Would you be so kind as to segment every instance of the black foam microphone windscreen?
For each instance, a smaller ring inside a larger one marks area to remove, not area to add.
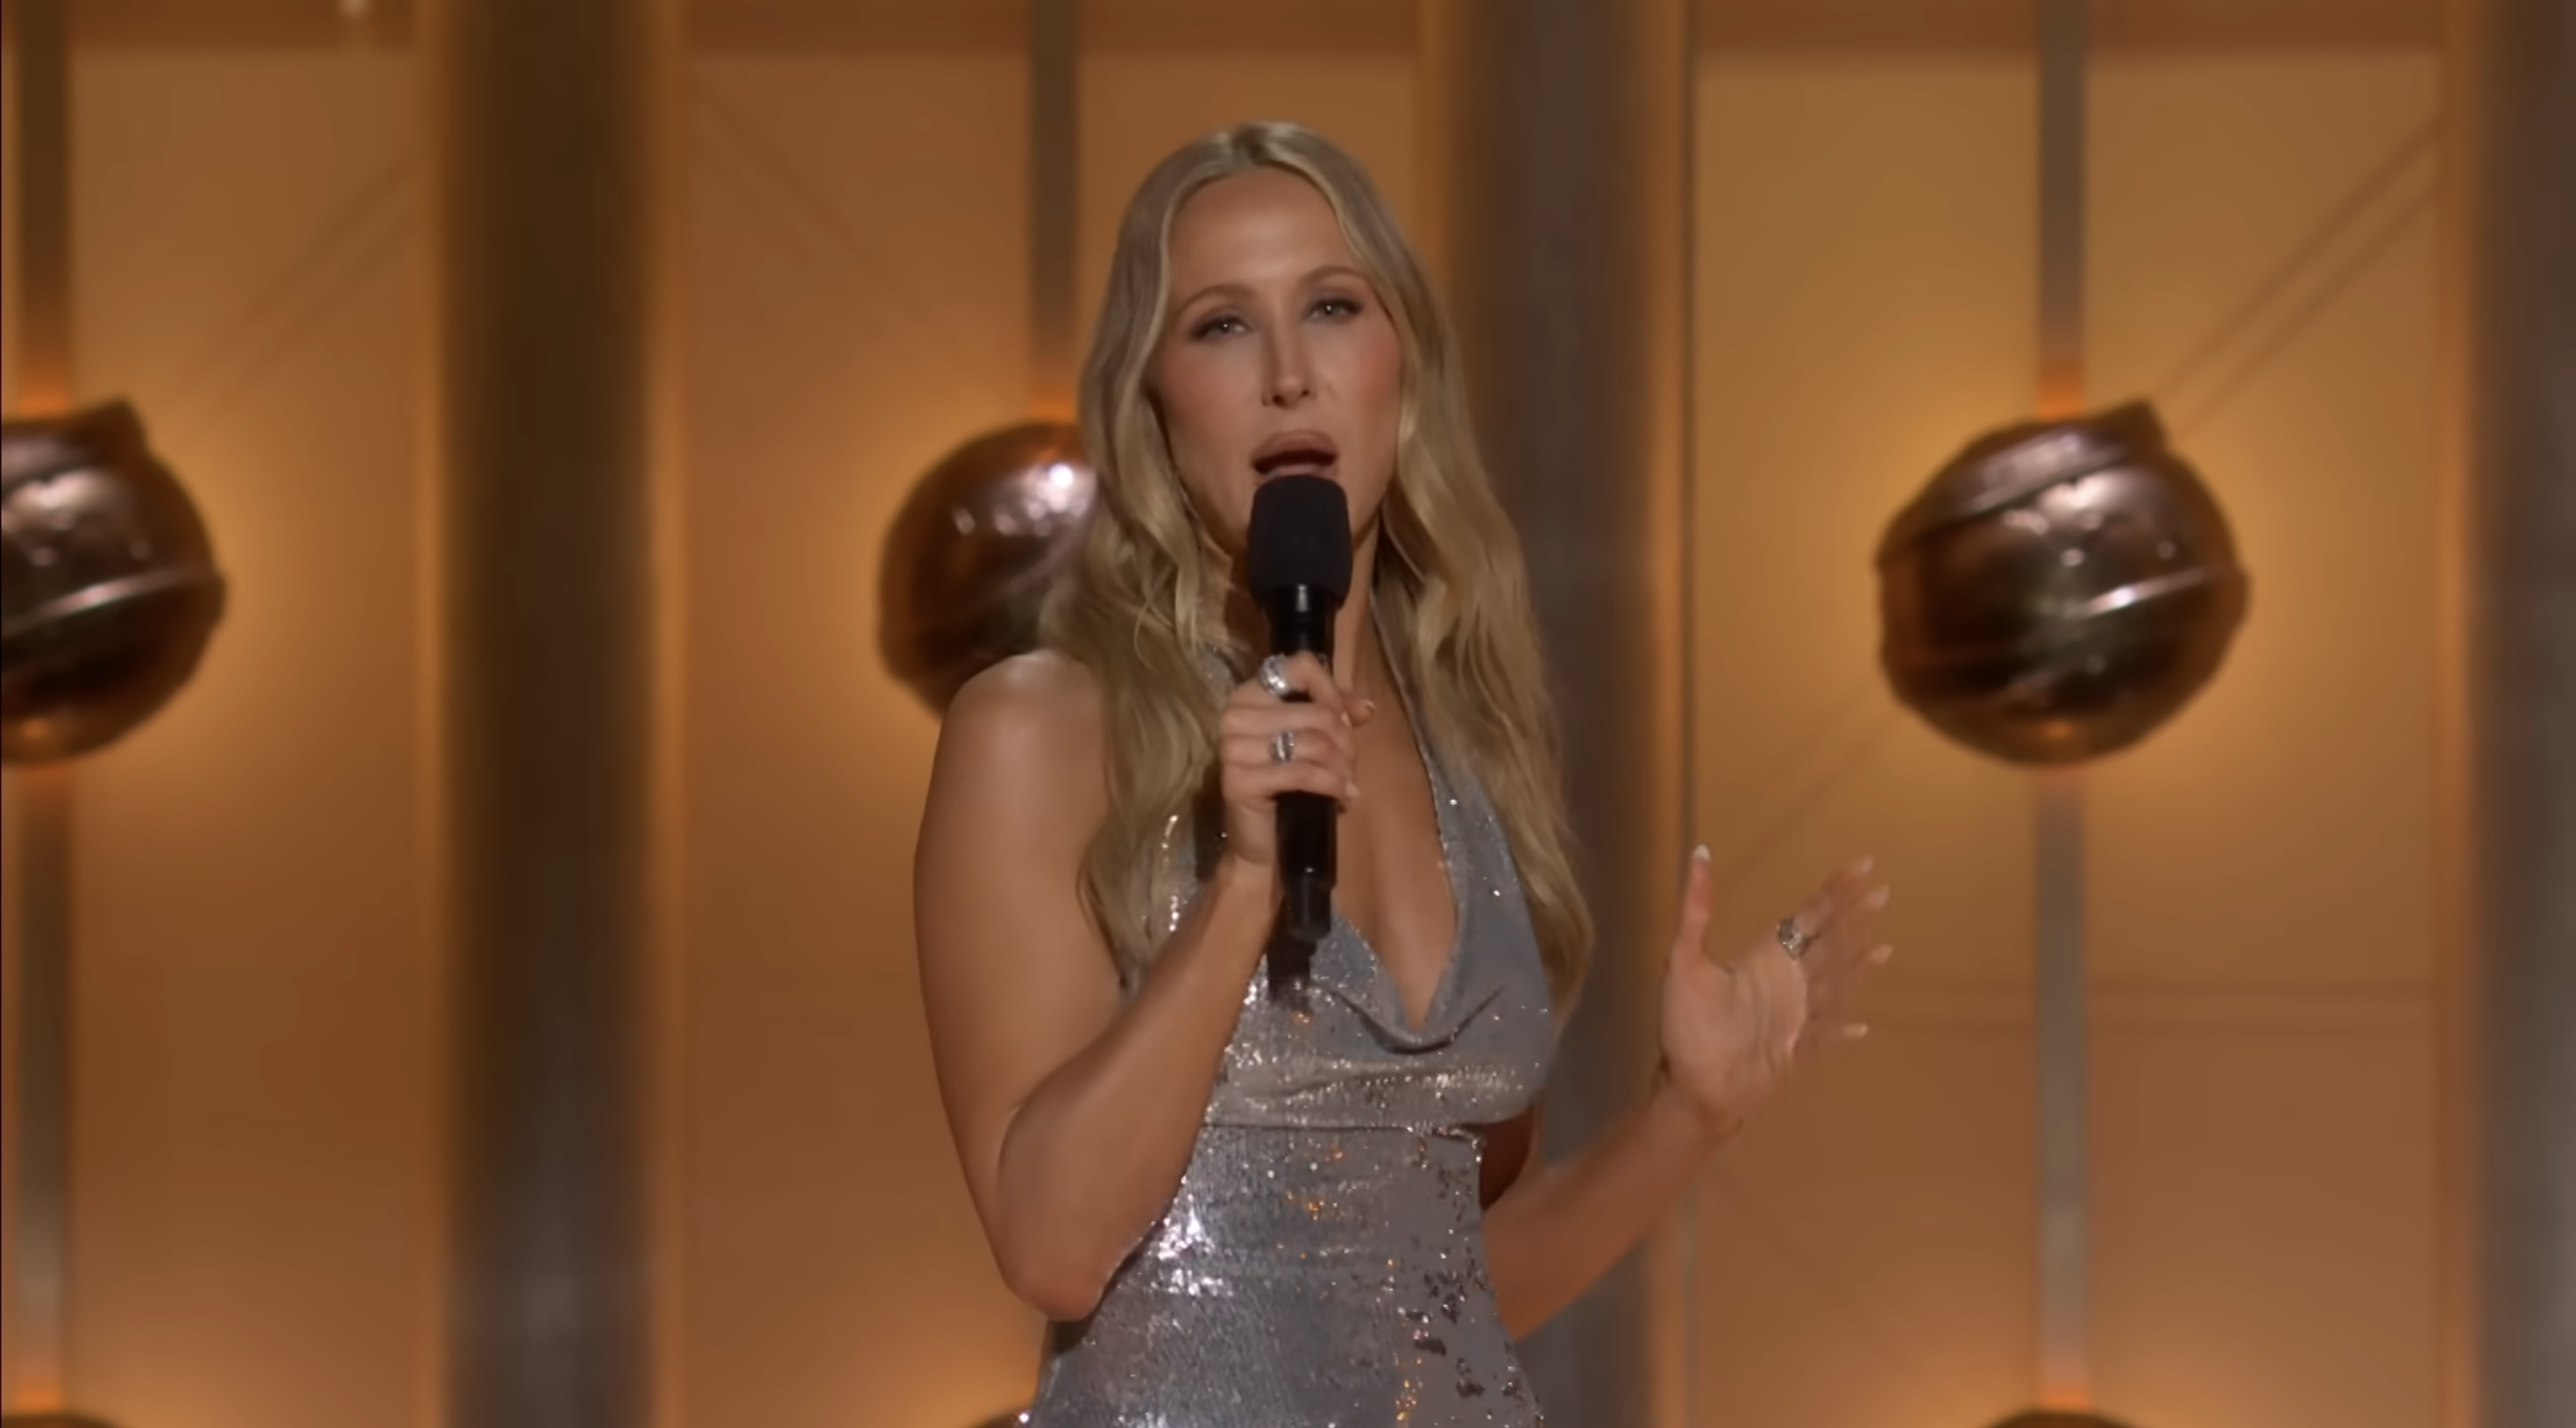
[[[1268,480],[1256,488],[1247,540],[1247,575],[1251,595],[1266,609],[1274,599],[1300,586],[1326,591],[1336,607],[1346,598],[1352,576],[1353,558],[1347,495],[1336,482],[1321,476],[1284,476]]]

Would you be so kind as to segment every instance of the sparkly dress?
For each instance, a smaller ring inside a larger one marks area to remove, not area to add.
[[[1424,1026],[1410,1026],[1396,985],[1355,930],[1338,916],[1304,979],[1274,988],[1267,961],[1249,982],[1192,1157],[1170,1206],[1113,1279],[1089,1320],[1052,1326],[1029,1428],[1532,1428],[1542,1421],[1492,1296],[1482,1246],[1479,1145],[1464,1128],[1506,1121],[1529,1106],[1544,1082],[1553,1042],[1546,977],[1503,831],[1479,789],[1452,786],[1426,745],[1423,752],[1457,911],[1457,942]]]

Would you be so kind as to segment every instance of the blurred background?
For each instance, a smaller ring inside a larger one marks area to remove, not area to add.
[[[66,1369],[74,1405],[124,1428],[337,1428],[439,1422],[446,1396],[451,987],[442,937],[442,586],[438,326],[437,142],[420,0],[70,0],[68,14],[69,399],[129,401],[201,514],[228,586],[222,621],[186,689],[75,771],[66,918],[74,931]],[[2445,1418],[2440,1094],[2443,699],[2445,20],[2438,0],[2102,0],[2094,8],[2085,168],[2084,385],[2095,406],[2147,398],[2224,510],[2255,596],[2220,672],[2165,728],[2089,768],[2081,852],[2089,981],[2092,1396],[2132,1428],[2425,1428]],[[658,1415],[667,1424],[963,1428],[1026,1402],[1039,1326],[1001,1290],[954,1166],[928,1061],[909,934],[909,854],[938,723],[878,652],[885,536],[920,476],[966,439],[1032,414],[1030,25],[1019,0],[686,0],[662,101],[652,376],[656,815],[648,1144]],[[1753,937],[1826,866],[1869,850],[1892,872],[1900,959],[1875,990],[1867,1052],[1824,1064],[1713,1166],[1657,1248],[1658,1423],[1786,1428],[1983,1428],[2033,1400],[2037,1297],[2032,773],[1947,740],[1900,704],[1881,671],[1876,546],[1892,517],[1972,437],[2036,409],[2040,119],[2033,5],[2002,0],[1704,0],[1692,7],[1676,317],[1687,354],[1670,595],[1680,837],[1714,850],[1724,926]],[[1358,154],[1408,223],[1430,230],[1423,15],[1403,0],[1082,0],[1071,209],[1076,320],[1087,332],[1120,208],[1151,162],[1195,134],[1251,116],[1301,120]],[[5,389],[25,394],[23,143],[12,117]],[[13,766],[4,785],[14,847],[42,771]]]

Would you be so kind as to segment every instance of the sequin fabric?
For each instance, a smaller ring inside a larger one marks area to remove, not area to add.
[[[1451,959],[1423,1025],[1410,1026],[1396,985],[1355,930],[1339,918],[1301,980],[1273,979],[1274,954],[1249,982],[1192,1159],[1167,1211],[1117,1273],[1088,1321],[1052,1326],[1029,1428],[1530,1428],[1542,1421],[1488,1284],[1481,1230],[1479,1144],[1466,1128],[1507,1120],[1529,1106],[1544,1082],[1553,1043],[1546,977],[1502,829],[1473,782],[1454,788],[1427,746],[1424,750],[1458,921]]]

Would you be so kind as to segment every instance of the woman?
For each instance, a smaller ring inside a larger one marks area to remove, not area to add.
[[[1571,870],[1554,741],[1518,545],[1474,454],[1452,343],[1413,254],[1357,164],[1302,128],[1256,123],[1187,146],[1150,175],[1126,215],[1080,397],[1102,495],[1084,550],[1046,614],[1044,649],[987,670],[948,711],[918,849],[916,907],[925,999],[944,1100],[972,1197],[1005,1282],[1054,1323],[1031,1424],[1047,1428],[1539,1423],[1511,1343],[1580,1293],[1645,1233],[1799,1052],[1861,1030],[1830,1021],[1832,993],[1888,953],[1870,942],[1867,863],[1838,874],[1775,936],[1724,966],[1701,951],[1711,894],[1705,850],[1693,856],[1664,984],[1662,1069],[1648,1100],[1570,1161],[1540,1165],[1534,1105],[1590,949],[1591,927]],[[1254,489],[1289,473],[1328,476],[1348,494],[1355,564],[1329,671],[1311,657],[1253,662],[1264,636],[1238,578]],[[1338,917],[1303,982],[1277,985],[1262,972],[1279,896],[1273,799],[1293,790],[1338,802]]]

